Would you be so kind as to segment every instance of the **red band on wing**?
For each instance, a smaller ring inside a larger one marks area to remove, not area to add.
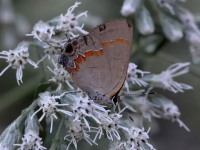
[[[85,57],[81,55],[80,55],[75,59],[74,60],[74,61],[76,65],[76,67],[75,68],[71,68],[69,69],[71,73],[79,71],[79,67],[80,68],[78,64],[84,62],[86,59],[86,57],[95,56],[97,57],[103,55],[104,52],[103,49],[101,49],[97,51],[89,51],[84,53]]]
[[[79,71],[80,68],[78,64],[76,63],[75,62],[76,67],[75,68],[71,68],[69,69],[71,73],[72,71],[72,73],[75,72]]]
[[[97,51],[89,51],[84,53],[84,54],[86,57],[93,56],[99,56],[103,55],[104,52],[103,49],[101,49]]]
[[[77,63],[81,63],[85,61],[86,59],[87,58],[81,55],[80,55],[75,59],[73,60]]]
[[[123,39],[115,39],[115,40],[107,42],[103,42],[102,44],[104,48],[105,47],[111,46],[117,44],[122,44],[129,45],[130,44],[127,40]]]
[[[75,65],[76,63],[76,68],[71,68],[69,69],[71,73],[79,71],[79,67],[80,68],[78,64],[83,62],[86,61],[86,57],[95,56],[99,57],[99,56],[103,55],[104,51],[105,50],[101,49],[96,51],[94,50],[92,50],[84,53],[83,55],[85,55],[85,57],[81,55],[79,55],[75,60],[74,58]],[[130,44],[127,40],[123,39],[115,39],[115,40],[107,42],[103,42],[102,45],[104,47],[113,46],[111,45],[119,44],[123,44],[128,45]]]

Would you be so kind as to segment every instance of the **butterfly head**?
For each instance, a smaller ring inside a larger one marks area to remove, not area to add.
[[[63,65],[64,66],[68,65],[67,66],[70,64],[70,59],[73,59],[75,57],[76,53],[77,46],[78,44],[77,40],[69,40],[62,49],[62,51],[60,57],[58,59],[59,64]]]

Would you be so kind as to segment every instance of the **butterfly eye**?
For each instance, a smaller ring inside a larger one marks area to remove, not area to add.
[[[72,44],[70,43],[68,43],[65,47],[64,51],[66,52],[64,53],[71,53],[73,50]]]

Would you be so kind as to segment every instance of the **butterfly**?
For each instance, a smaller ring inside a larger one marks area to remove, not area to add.
[[[70,73],[73,80],[83,91],[87,92],[90,98],[94,100],[99,102],[101,101],[106,102],[114,100],[116,98],[124,83],[126,78],[128,65],[131,53],[132,48],[133,28],[131,22],[125,19],[118,19],[116,20],[112,20],[98,26],[91,30],[88,35],[81,36],[73,39],[67,42],[64,47],[61,54],[59,59],[59,63],[63,65],[68,72]]]

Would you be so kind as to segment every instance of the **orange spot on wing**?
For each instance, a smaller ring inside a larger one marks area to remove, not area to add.
[[[127,40],[123,39],[115,39],[115,40],[107,42],[103,42],[102,44],[104,48],[105,47],[111,46],[117,44],[122,44],[129,45],[129,42]]]
[[[86,57],[93,56],[98,56],[103,55],[104,52],[103,49],[101,49],[97,51],[89,51],[84,53],[84,54]]]
[[[74,60],[76,63],[80,63],[86,60],[86,58],[81,55],[80,55],[75,59]]]
[[[89,52],[85,52],[84,54],[86,57],[93,56],[94,55],[94,51],[87,51]]]
[[[71,68],[69,69],[71,73],[79,71],[80,68],[78,64],[76,63],[75,62],[76,66],[75,68]]]
[[[97,51],[95,51],[95,56],[99,56],[103,55],[104,51],[102,48],[101,50]]]

